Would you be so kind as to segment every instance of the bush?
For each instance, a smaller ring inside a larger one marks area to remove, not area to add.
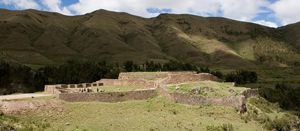
[[[270,130],[283,131],[290,131],[291,129],[291,125],[290,127],[289,121],[283,118],[279,119],[278,118],[274,119],[273,121],[271,121],[264,126],[268,127],[266,128]]]
[[[213,71],[209,73],[211,73],[211,74],[219,78],[219,79],[223,79],[224,78],[223,74],[219,71]]]
[[[226,75],[225,77],[225,81],[228,82],[234,82],[238,84],[256,83],[257,79],[257,73],[253,71],[249,71],[242,70],[238,71],[232,72]]]
[[[223,124],[219,126],[217,126],[211,125],[206,127],[206,131],[233,131],[234,129],[233,130],[233,125],[231,124]]]
[[[33,78],[35,74],[31,69],[31,68],[21,65],[15,64],[10,64],[2,61],[1,63],[0,61],[0,94],[10,94],[16,92],[28,92],[35,91],[36,89],[33,85]]]
[[[267,100],[271,102],[275,102],[279,103],[280,107],[284,109],[299,109],[300,107],[300,87],[294,87],[290,85],[281,83],[279,84],[274,85],[274,87],[265,87],[259,88],[259,94]]]
[[[296,116],[288,114],[279,114],[272,117],[268,114],[272,114],[274,111],[271,109],[279,109],[278,107],[274,107],[277,105],[273,105],[262,98],[261,97],[259,98],[250,98],[250,99],[248,103],[248,111],[245,117],[244,115],[242,118],[243,119],[251,120],[252,119],[259,122],[261,124],[267,129],[269,130],[284,131],[288,131],[293,129],[299,127],[299,118]]]

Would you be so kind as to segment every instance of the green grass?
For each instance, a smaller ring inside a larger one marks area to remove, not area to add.
[[[264,86],[265,84],[269,84],[273,85],[277,83],[283,83],[281,82],[288,83],[296,83],[300,84],[300,68],[298,67],[271,67],[262,65],[258,65],[257,68],[253,68],[249,69],[241,67],[236,69],[226,68],[217,68],[219,67],[209,68],[214,71],[215,70],[222,72],[223,74],[227,74],[234,71],[239,70],[246,70],[255,71],[258,75],[258,81],[253,85],[257,85],[258,86],[254,86],[250,85],[250,87],[259,87],[260,85]],[[243,85],[241,86],[248,87],[249,87],[248,84],[247,85]]]
[[[50,127],[45,130],[66,130],[66,131],[78,129],[79,130],[88,130],[92,131],[97,130],[138,130],[142,131],[157,130],[205,130],[209,126],[221,126],[230,123],[230,126],[235,130],[242,130],[246,131],[257,130],[263,130],[261,125],[254,121],[246,123],[242,120],[237,112],[232,107],[212,106],[194,106],[184,105],[172,102],[163,97],[157,97],[152,99],[140,101],[130,101],[118,103],[85,102],[71,103],[65,102],[63,111],[56,111],[52,109],[37,113],[30,113],[18,116],[21,120],[30,122],[33,121],[44,121],[50,124]]]
[[[290,64],[292,63],[300,60],[300,55],[294,49],[292,46],[286,43],[280,41],[276,41],[272,39],[268,38],[261,37],[256,39],[257,43],[255,44],[254,45],[255,54],[257,58],[262,60],[264,63],[264,61],[271,62],[277,62],[284,65],[286,64]]]
[[[34,70],[37,70],[43,67],[45,67],[45,65],[31,64],[24,64]]]
[[[233,95],[238,94],[247,89],[248,88],[240,87],[235,87],[231,84],[233,83],[223,83],[211,81],[200,81],[202,82],[188,83],[176,85],[169,85],[168,89],[172,92],[191,93],[192,90],[194,89],[198,89],[200,90],[200,94],[198,95],[205,96],[212,96],[212,97],[216,96],[220,97]],[[175,89],[178,88],[177,90]]]
[[[14,116],[6,115],[5,115],[1,113],[0,116],[0,130],[3,131],[15,130],[20,131],[31,131],[33,130],[38,131],[42,131],[50,126],[50,124],[44,121],[30,120],[31,121],[22,120]]]
[[[254,41],[252,40],[248,40],[243,42],[237,43],[227,43],[227,45],[233,49],[243,58],[249,60],[255,60],[255,58],[253,46]]]

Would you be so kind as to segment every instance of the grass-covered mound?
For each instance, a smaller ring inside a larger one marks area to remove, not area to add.
[[[206,96],[217,97],[221,97],[235,95],[239,94],[248,89],[244,87],[236,87],[232,84],[234,83],[223,83],[211,81],[199,81],[201,82],[188,83],[178,84],[174,84],[168,85],[168,88],[170,92],[188,93],[194,95]]]

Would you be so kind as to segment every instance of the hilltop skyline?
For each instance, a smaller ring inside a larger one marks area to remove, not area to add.
[[[250,22],[272,27],[278,27],[297,22],[300,20],[300,15],[296,12],[300,11],[297,0],[245,0],[241,1],[231,0],[191,0],[187,1],[173,0],[167,0],[163,1],[155,0],[150,1],[144,0],[112,0],[108,1],[102,0],[0,0],[0,8],[14,10],[35,9],[44,11],[57,12],[66,15],[80,15],[92,12],[96,10],[103,9],[111,11],[124,12],[143,17],[148,18],[157,16],[162,13],[181,14],[189,14],[210,17],[223,17],[241,21]]]

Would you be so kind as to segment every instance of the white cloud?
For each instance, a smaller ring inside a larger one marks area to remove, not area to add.
[[[270,27],[277,28],[278,26],[276,23],[268,21],[262,20],[257,20],[259,21],[254,21],[254,23],[266,26]]]
[[[2,4],[12,6],[17,9],[40,9],[40,7],[38,3],[36,1],[32,0],[0,0],[0,4]]]
[[[249,21],[253,18],[261,11],[260,9],[261,7],[265,7],[269,5],[269,2],[265,0],[219,0],[219,3],[224,16],[225,17],[238,20],[245,21]]]
[[[71,5],[67,7],[70,10],[76,14],[83,14],[87,13],[100,9],[107,9],[113,11],[120,11],[121,3],[115,0],[79,0],[79,2]],[[124,6],[126,6],[125,4]]]
[[[43,5],[46,7],[48,11],[57,12],[68,15],[71,15],[70,11],[65,7],[62,7],[62,1],[60,0],[42,0],[41,3]]]
[[[221,15],[228,18],[245,21],[249,21],[252,19],[261,11],[260,8],[269,5],[269,2],[266,0],[108,0],[79,0],[79,2],[74,4],[67,7],[71,11],[77,14],[83,14],[91,12],[98,9],[104,9],[114,11],[118,11],[125,12],[136,15],[144,17],[152,17],[158,15],[158,13],[152,14],[145,10],[152,7],[161,9],[165,8],[172,9],[172,13],[179,14],[194,14],[204,16],[217,16]]]
[[[260,7],[268,4],[267,0],[79,0],[78,2],[68,6],[62,6],[62,0],[40,0],[40,2],[43,6],[48,8],[44,10],[59,12],[68,15],[75,15],[88,13],[100,9],[104,9],[112,11],[126,12],[131,14],[140,16],[145,17],[150,17],[157,16],[159,13],[151,13],[147,12],[146,8],[172,9],[172,13],[179,14],[194,14],[204,16],[223,16],[229,18],[238,20],[249,21],[256,16],[256,14],[260,11]],[[30,3],[33,5],[32,8],[38,8],[38,4],[32,0],[0,0],[12,5],[16,5],[21,2],[26,3]],[[18,3],[15,1],[19,1]]]
[[[108,0],[110,1],[104,0],[79,0],[79,2],[69,6],[68,9],[77,14],[83,14],[91,12],[98,9],[104,9],[114,11],[125,12],[136,15],[144,17],[152,17],[157,15],[159,14],[152,14],[146,11],[147,8],[151,8],[151,7],[164,9],[162,8],[165,8],[172,9],[173,13],[192,13],[202,15],[207,15],[208,13],[212,14],[216,14],[218,10],[218,3],[214,0],[191,0],[187,1],[177,0]]]
[[[299,0],[281,0],[272,4],[270,7],[275,13],[276,17],[277,17],[281,20],[283,25],[290,24],[290,23],[294,23],[300,20],[300,7]]]

